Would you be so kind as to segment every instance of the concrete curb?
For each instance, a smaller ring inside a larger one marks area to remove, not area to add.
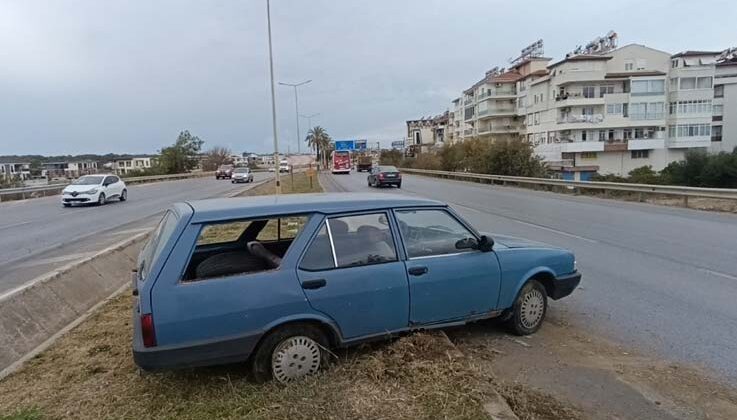
[[[56,338],[76,325],[89,315],[91,309],[98,307],[106,299],[124,289],[130,280],[129,272],[135,265],[137,252],[149,232],[143,232],[86,258],[39,277],[15,289],[0,295],[0,370],[0,380],[16,369],[24,362],[50,345]]]

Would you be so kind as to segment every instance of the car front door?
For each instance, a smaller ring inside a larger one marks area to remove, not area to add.
[[[306,250],[298,267],[298,276],[302,287],[312,307],[332,318],[338,325],[344,339],[354,339],[408,328],[409,300],[408,281],[404,264],[398,257],[394,231],[388,212],[382,212],[336,216],[325,219]]]
[[[112,184],[109,187],[114,189],[114,194],[119,197],[122,193],[124,186],[124,185],[120,178],[116,176],[110,176]]]
[[[406,265],[409,280],[411,304],[409,322],[413,325],[434,323],[485,315],[497,308],[501,277],[500,268],[496,255],[492,252],[484,252],[471,248],[458,249],[459,242],[470,238],[477,239],[475,234],[465,226],[452,214],[445,209],[418,209],[414,210],[394,210],[407,256]]]

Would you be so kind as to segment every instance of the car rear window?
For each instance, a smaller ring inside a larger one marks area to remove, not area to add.
[[[380,171],[383,172],[398,172],[397,168],[393,166],[380,166]]]
[[[178,220],[177,216],[170,211],[167,211],[154,231],[151,235],[147,243],[142,252],[142,260],[139,272],[141,278],[145,279],[150,267],[159,257],[166,243],[175,230]]]

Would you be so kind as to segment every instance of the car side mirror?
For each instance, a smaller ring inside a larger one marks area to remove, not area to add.
[[[479,250],[483,252],[489,252],[493,250],[493,247],[494,243],[493,239],[485,235],[482,235],[479,240],[477,245]]]
[[[478,241],[474,238],[466,238],[458,240],[455,244],[455,248],[460,250],[465,249],[478,249]]]

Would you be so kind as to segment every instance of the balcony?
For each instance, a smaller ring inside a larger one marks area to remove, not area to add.
[[[582,123],[597,124],[603,122],[604,118],[603,114],[585,114],[583,115],[569,115],[563,116],[557,120],[557,124],[578,124]]]
[[[488,118],[497,116],[501,116],[516,115],[516,108],[512,106],[508,107],[493,107],[485,109],[481,109],[476,113],[479,118],[485,117],[483,118]]]
[[[478,134],[481,135],[499,133],[508,133],[517,132],[518,130],[515,125],[507,124],[491,124],[487,126],[480,126],[478,129]]]
[[[473,104],[474,102],[474,97],[464,98],[463,104],[466,105]]]
[[[630,113],[629,118],[634,121],[653,120],[662,120],[666,117],[664,112],[649,112],[647,113]]]
[[[688,148],[705,147],[709,147],[711,143],[711,135],[707,136],[697,136],[687,137],[667,138],[666,144],[668,148]]]
[[[504,89],[506,90],[499,90],[493,91],[489,93],[485,92],[481,93],[478,97],[478,102],[491,98],[496,99],[505,99],[516,98],[517,94],[514,90],[510,90]]]
[[[596,96],[590,97],[585,96],[580,93],[567,93],[565,94],[556,96],[555,100],[556,102],[556,107],[584,106],[605,105],[605,97],[601,96],[597,97]]]

